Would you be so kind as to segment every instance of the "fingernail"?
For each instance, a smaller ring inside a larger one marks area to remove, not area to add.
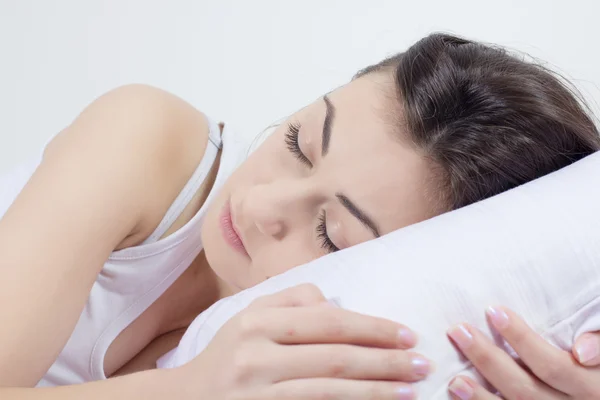
[[[462,400],[468,400],[472,398],[474,394],[474,390],[472,386],[467,383],[464,379],[460,378],[455,378],[449,386],[449,391],[456,396]]]
[[[417,341],[417,337],[412,331],[404,327],[398,330],[398,337],[400,344],[405,345],[403,346],[411,347],[415,346]]]
[[[598,341],[594,337],[587,335],[589,336],[585,336],[579,340],[575,347],[578,359],[581,364],[584,364],[600,356],[600,347]]]
[[[431,365],[429,361],[428,360],[424,358],[419,356],[416,356],[412,358],[411,363],[413,371],[417,376],[424,377],[428,375],[431,369]]]
[[[503,310],[499,308],[490,306],[486,311],[487,314],[495,328],[499,330],[502,330],[508,327],[509,323],[509,318],[507,314]]]
[[[473,337],[466,327],[462,324],[459,325],[452,328],[448,333],[454,342],[463,350],[467,349],[472,345]]]
[[[396,391],[397,399],[402,400],[411,400],[415,399],[415,393],[412,387],[408,386],[403,386],[396,389]]]

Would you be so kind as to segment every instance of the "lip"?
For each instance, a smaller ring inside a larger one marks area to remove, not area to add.
[[[230,245],[233,249],[242,254],[249,257],[249,255],[244,244],[244,241],[239,231],[235,225],[234,218],[232,213],[231,202],[228,200],[224,205],[219,219],[219,223],[223,237],[226,243]]]

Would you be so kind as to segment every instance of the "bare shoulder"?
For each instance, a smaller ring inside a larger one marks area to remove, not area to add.
[[[108,145],[120,143],[124,146],[137,146],[130,149],[132,158],[138,154],[143,157],[146,151],[151,151],[156,157],[157,162],[164,161],[165,157],[181,157],[180,150],[191,145],[205,146],[208,136],[208,126],[204,114],[182,99],[164,90],[147,85],[131,84],[114,89],[101,96],[84,109],[69,127],[64,131],[48,146],[47,153],[62,147],[68,142],[75,142],[71,145],[78,145],[80,140],[90,144],[95,143]]]
[[[183,99],[162,89],[142,84],[132,84],[116,88],[101,96],[88,106],[65,131],[61,132],[48,147],[45,156],[49,158],[64,157],[64,153],[89,153],[87,158],[113,164],[112,170],[122,171],[122,175],[141,183],[138,188],[139,210],[140,214],[134,230],[127,235],[126,244],[132,245],[146,238],[160,221],[170,205],[196,169],[204,154],[208,142],[209,126],[205,115]]]

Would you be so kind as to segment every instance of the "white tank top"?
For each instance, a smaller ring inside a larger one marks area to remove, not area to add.
[[[226,179],[247,156],[250,143],[242,137],[233,135],[226,126],[221,134],[219,125],[209,120],[209,142],[202,160],[191,178],[171,206],[155,231],[140,245],[113,252],[105,263],[94,284],[84,309],[72,334],[59,356],[37,386],[42,387],[75,384],[106,379],[104,372],[104,357],[109,347],[118,335],[157,300],[189,266],[203,248],[200,235],[200,228],[208,205]],[[190,221],[171,235],[159,240],[183,211],[207,176],[221,148],[222,153],[215,183],[202,207]],[[0,218],[14,200],[37,166],[41,158],[23,165],[0,179]]]

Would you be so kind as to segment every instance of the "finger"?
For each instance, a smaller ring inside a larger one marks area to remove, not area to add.
[[[499,397],[491,393],[473,380],[467,377],[459,376],[452,380],[449,386],[449,391],[451,394],[453,399],[458,400],[501,400]]]
[[[282,367],[278,370],[278,381],[313,378],[337,378],[363,380],[386,380],[404,382],[413,382],[424,379],[431,371],[431,363],[425,358],[415,353],[394,349],[382,349],[345,345],[306,345],[304,346],[284,346],[280,351],[268,353],[261,361],[265,369],[271,369],[274,364]]]
[[[327,300],[320,290],[316,285],[307,283],[291,287],[273,294],[260,297],[253,301],[247,308],[259,308],[284,307],[289,307],[310,306],[325,303]]]
[[[566,399],[567,397],[561,394],[534,378],[525,371],[506,353],[492,343],[490,339],[476,329],[465,324],[461,324],[451,329],[449,335],[453,341],[478,371],[484,377],[507,399],[530,399],[545,400]]]
[[[598,332],[590,333],[586,333],[580,336],[576,341],[573,350],[573,355],[581,365],[588,367],[600,366],[600,331]]]
[[[585,370],[580,367],[570,354],[551,345],[533,330],[519,317],[513,312],[501,307],[489,307],[486,312],[489,319],[492,324],[515,351],[523,362],[533,373],[539,379],[561,392],[572,394],[579,389],[578,385],[582,378],[582,374]]]
[[[415,390],[408,384],[389,382],[350,380],[338,379],[319,378],[317,379],[305,379],[285,381],[272,385],[264,389],[263,393],[259,393],[252,399],[269,400],[310,400],[333,399],[356,400],[372,399],[385,400],[412,400],[416,398]]]
[[[390,348],[411,348],[417,343],[416,335],[406,327],[393,321],[381,318],[364,315],[336,307],[299,307],[285,309],[279,308],[267,309],[247,316],[255,320],[249,322],[275,342],[282,344],[349,344],[373,347]]]

